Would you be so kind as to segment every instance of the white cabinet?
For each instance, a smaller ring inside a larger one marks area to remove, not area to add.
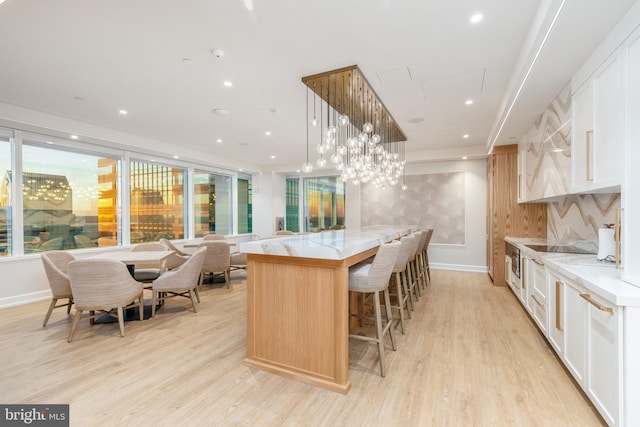
[[[548,340],[558,355],[562,358],[564,354],[564,346],[565,310],[565,289],[566,285],[562,277],[552,272],[548,272],[548,277],[547,281],[548,287],[547,299],[548,315]]]
[[[541,262],[534,258],[532,258],[530,264],[530,279],[529,283],[530,287],[530,292],[529,297],[531,301],[531,313],[534,320],[544,335],[547,335],[548,324],[547,313],[547,281],[544,266]]]
[[[627,67],[626,74],[628,81],[626,119],[627,126],[625,159],[625,178],[622,190],[622,249],[621,261],[623,265],[622,279],[630,283],[640,287],[640,234],[640,184],[640,168],[638,164],[640,157],[640,29],[632,35],[626,46],[627,58]]]
[[[587,342],[588,368],[586,392],[605,420],[610,425],[618,425],[622,408],[621,398],[623,394],[621,388],[622,384],[620,380],[623,354],[621,343],[622,319],[619,308],[593,294],[586,293],[581,295],[589,303],[588,310],[588,337]]]
[[[566,282],[565,293],[565,301],[563,313],[565,313],[565,350],[563,360],[565,365],[580,385],[584,388],[587,369],[587,325],[588,303],[580,296],[585,290],[570,282]]]
[[[572,192],[588,192],[614,189],[621,184],[622,175],[620,169],[624,144],[624,86],[622,58],[621,52],[613,55],[597,69],[592,78],[574,93],[572,100],[573,107],[572,154]]]
[[[558,325],[564,327],[564,353],[561,357],[565,365],[586,393],[607,423],[612,426],[620,425],[622,410],[623,359],[622,338],[623,326],[620,308],[569,280],[564,280],[550,273],[550,284],[558,285],[560,298],[564,297],[564,304],[557,312],[565,319],[560,318]],[[551,323],[548,338],[552,341],[562,341],[562,333]]]

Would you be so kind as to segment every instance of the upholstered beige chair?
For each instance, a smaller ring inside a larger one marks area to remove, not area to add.
[[[41,257],[52,294],[52,298],[45,318],[43,324],[44,328],[47,324],[54,308],[67,307],[67,314],[69,314],[73,303],[73,297],[68,275],[68,264],[76,259],[72,255],[64,251],[49,251],[42,254]],[[56,305],[59,299],[67,299],[67,304]]]
[[[175,246],[170,240],[164,238],[160,238],[160,243],[164,244],[167,248],[169,250],[173,251],[178,255],[183,257],[187,257],[191,256],[191,255],[182,251]]]
[[[247,253],[238,252],[231,255],[230,266],[231,270],[245,269],[246,271],[247,267]]]
[[[144,313],[143,298],[143,285],[132,278],[126,266],[119,261],[103,259],[86,259],[69,262],[68,273],[76,311],[68,339],[68,343],[72,341],[83,311],[90,311],[89,319],[91,324],[96,317],[107,314],[118,319],[121,336],[124,336],[124,325],[123,310],[135,307],[139,308],[140,320],[143,320]],[[100,314],[95,314],[96,310]]]
[[[178,296],[190,298],[193,309],[197,314],[196,298],[202,266],[207,250],[205,247],[200,247],[195,253],[182,264],[179,268],[162,273],[152,284],[152,317],[155,317],[156,305],[165,301],[166,298]]]
[[[363,294],[372,293],[376,333],[375,337],[353,334],[349,334],[350,338],[358,339],[377,343],[381,372],[381,376],[385,377],[384,348],[384,336],[388,331],[391,341],[393,350],[396,350],[395,338],[393,334],[392,324],[393,324],[390,299],[388,290],[389,282],[402,243],[398,241],[381,245],[372,263],[359,263],[349,269],[349,291],[363,293]],[[382,323],[380,298],[381,291],[384,299],[386,318],[385,324]],[[363,317],[363,312],[357,314],[358,317]]]
[[[78,248],[88,248],[97,247],[97,244],[90,239],[89,237],[82,235],[74,235],[74,239],[75,247]]]
[[[205,240],[226,240],[225,236],[221,235],[213,234],[207,234],[209,235],[204,235],[202,239]]]
[[[207,274],[223,273],[224,275],[226,287],[230,288],[229,274],[230,272],[230,247],[226,242],[220,241],[210,240],[201,242],[198,248],[202,247],[206,247],[207,249],[206,255],[201,270],[201,274],[199,284],[199,288],[201,287]]]
[[[166,262],[160,265],[154,264],[135,264],[134,275],[135,280],[146,283],[150,283],[161,275],[167,269]],[[159,242],[150,242],[146,243],[142,243],[132,247],[131,252],[140,251],[168,251],[167,247],[163,244]]]

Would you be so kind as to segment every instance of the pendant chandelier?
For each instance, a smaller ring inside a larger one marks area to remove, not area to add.
[[[323,169],[330,162],[340,173],[340,178],[355,185],[370,182],[376,186],[384,188],[387,184],[395,185],[402,181],[402,188],[407,189],[404,183],[405,167],[405,147],[406,137],[357,66],[352,66],[301,78],[307,88],[307,159],[302,170],[307,174],[314,169],[309,159],[309,125],[314,129],[319,127],[317,138],[316,151],[319,155],[316,164]],[[309,108],[309,90],[313,92],[313,108]],[[313,116],[309,117],[310,110],[313,110]]]

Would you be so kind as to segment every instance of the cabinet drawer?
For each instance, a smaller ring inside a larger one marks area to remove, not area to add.
[[[547,288],[546,271],[542,262],[536,259],[532,259],[532,265],[534,278],[533,283],[534,292],[543,303],[546,304],[547,298]]]
[[[542,332],[546,337],[547,333],[547,307],[545,302],[541,300],[539,296],[534,293],[533,295],[530,295],[532,312],[532,316],[534,320]]]

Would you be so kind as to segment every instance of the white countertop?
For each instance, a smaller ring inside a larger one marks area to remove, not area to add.
[[[409,225],[403,226],[392,226],[381,225],[367,227],[357,230],[348,229],[344,230],[330,230],[317,233],[279,236],[272,238],[240,243],[239,251],[251,254],[261,254],[335,260],[342,260],[398,238],[411,232],[418,230],[418,226]]]
[[[544,239],[514,238],[507,237],[505,240],[517,246],[523,253],[541,260],[547,268],[563,275],[593,292],[619,306],[631,306],[640,307],[640,288],[621,280],[621,271],[616,269],[614,263],[602,262],[598,261],[595,254],[575,254],[538,252],[526,247],[527,244],[541,244],[558,245],[558,243],[548,242]]]

